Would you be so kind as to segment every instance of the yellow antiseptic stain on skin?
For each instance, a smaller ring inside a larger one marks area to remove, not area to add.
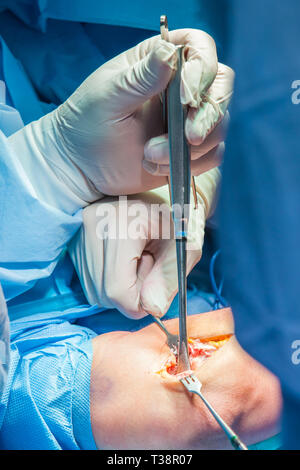
[[[192,370],[194,369],[202,363],[206,359],[223,346],[229,339],[233,335],[230,334],[226,335],[222,335],[213,337],[203,338],[189,338],[188,341],[189,356]],[[160,370],[156,371],[157,374],[162,375],[168,374],[173,376],[176,375],[177,367],[177,357],[174,353],[170,353],[170,355]]]

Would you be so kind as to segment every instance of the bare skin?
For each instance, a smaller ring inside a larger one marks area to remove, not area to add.
[[[96,337],[93,341],[94,352],[92,365],[90,394],[92,429],[97,447],[103,449],[221,449],[230,447],[220,428],[206,409],[199,397],[190,395],[175,377],[167,374],[157,374],[168,358],[170,353],[163,333],[153,324],[137,332],[113,332]],[[248,444],[254,443],[267,438],[279,432],[278,424],[281,406],[280,388],[276,378],[242,349],[233,335],[223,346],[203,362],[195,372],[203,385],[202,392],[220,414]],[[234,333],[233,317],[229,308],[188,317],[189,337],[205,338]],[[178,320],[169,320],[165,324],[170,331],[177,332]]]

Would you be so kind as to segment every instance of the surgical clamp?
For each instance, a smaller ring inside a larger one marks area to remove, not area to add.
[[[166,41],[169,42],[169,34],[167,16],[165,15],[161,15],[160,18],[160,28],[161,38]],[[163,115],[163,124],[164,132],[166,133],[168,132],[168,128],[167,105],[167,89],[162,93]],[[196,185],[194,176],[192,176],[191,181],[191,185],[193,194],[194,204],[194,209],[198,209],[198,202],[196,189]],[[169,191],[170,189],[170,179],[169,181]],[[170,192],[170,202],[171,200],[171,190]]]
[[[190,150],[186,139],[184,130],[186,114],[186,109],[182,106],[180,98],[180,92],[181,72],[183,57],[183,46],[179,46],[176,51],[177,56],[176,71],[168,87],[167,98],[168,126],[170,158],[170,178],[171,194],[172,212],[176,245],[178,280],[179,316],[179,340],[178,363],[178,372],[190,369],[187,342],[187,329],[186,325],[187,309],[187,283],[186,279],[187,269],[186,250],[190,195]]]

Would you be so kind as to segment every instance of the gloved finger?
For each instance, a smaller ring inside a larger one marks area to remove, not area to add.
[[[224,141],[212,149],[204,155],[202,155],[198,158],[191,161],[191,173],[193,176],[197,176],[210,170],[220,165],[224,154],[225,146]]]
[[[207,95],[217,103],[218,103],[220,107],[223,114],[224,114],[229,104],[231,97],[233,93],[234,75],[234,71],[228,66],[222,63],[218,63],[218,69],[217,74],[214,81],[212,85],[208,90]]]
[[[187,104],[191,106],[197,106],[201,101],[201,93],[209,88],[213,81],[217,72],[218,61],[215,43],[212,37],[205,32],[197,29],[178,29],[169,32],[169,42],[176,46],[181,45],[185,46],[184,51],[186,62],[182,70],[181,96],[183,104]],[[126,52],[131,63],[138,60],[157,47],[157,43],[160,39],[160,36],[155,36],[144,41],[134,48]]]
[[[223,141],[220,144],[213,148],[203,155],[200,150],[200,157],[197,149],[201,147],[192,147],[191,173],[193,176],[197,176],[215,167],[220,165],[224,152],[225,146]],[[159,164],[150,162],[144,159],[142,162],[144,169],[153,175],[158,176],[168,176],[170,173],[170,168],[169,164]]]
[[[150,272],[142,284],[140,296],[140,303],[145,312],[150,313],[155,316],[162,317],[167,311],[178,290],[176,255],[176,249],[175,240],[160,240],[156,246],[157,248],[157,252],[153,254],[155,262]],[[189,273],[196,263],[200,260],[201,254],[201,248],[188,251],[187,262],[187,273]]]
[[[206,92],[213,82],[217,73],[218,63],[216,48],[213,38],[203,31],[195,29],[181,29],[169,32],[169,38],[171,42],[177,45],[181,44],[185,46],[185,57],[186,61],[182,67],[181,102],[195,108],[199,106],[202,100],[201,96],[203,92]]]
[[[123,113],[129,114],[134,111],[147,100],[163,91],[166,87],[172,75],[176,62],[175,47],[173,44],[157,39],[155,48],[148,53],[145,57],[122,70],[122,72],[115,75],[115,85],[114,89],[118,91],[118,95],[116,100],[111,100],[112,112]]]
[[[193,150],[191,158],[199,158],[192,155],[197,155],[199,156],[204,155],[210,150],[220,143],[224,141],[226,136],[229,124],[230,118],[229,113],[230,112],[226,111],[225,116],[219,121],[215,127],[212,127],[204,140],[199,136],[200,133],[195,132],[195,127],[192,131],[191,128],[187,136]]]
[[[169,165],[169,148],[168,133],[160,136],[152,138],[145,144],[144,153],[144,158],[149,162],[161,165]],[[224,140],[228,126],[229,118],[229,114],[227,111],[224,118],[207,137],[202,144],[193,149],[191,153],[191,158],[194,159],[198,158],[206,153],[215,147]]]
[[[144,249],[147,242],[147,238],[143,239],[139,238],[135,239],[128,238],[124,240],[120,239],[113,240],[109,240],[105,248],[105,254],[106,262],[104,268],[104,287],[101,291],[105,292],[106,299],[105,304],[117,309],[127,317],[137,319],[143,318],[146,314],[140,307],[140,294],[141,284],[153,265],[153,260],[151,256],[148,252],[144,253]]]
[[[221,120],[226,112],[228,106],[232,95],[233,89],[234,72],[231,68],[219,63],[218,66],[218,71],[215,80],[205,95],[203,95],[201,103],[197,108],[190,108],[188,114],[186,121],[185,128],[186,135],[189,141],[193,145],[199,145],[204,141],[207,136]]]

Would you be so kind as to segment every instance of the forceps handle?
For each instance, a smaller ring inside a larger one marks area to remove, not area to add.
[[[160,15],[160,28],[161,38],[169,43],[169,33],[167,15]],[[163,116],[163,124],[164,132],[167,133],[168,131],[168,121],[167,98],[167,88],[162,94]],[[193,175],[191,178],[191,185],[193,194],[194,204],[194,209],[198,209],[198,201],[196,187],[195,178]],[[168,176],[169,185],[170,201],[171,201],[170,179]]]
[[[212,406],[206,399],[201,392],[198,392],[194,391],[193,393],[197,394],[202,400],[222,429],[223,430],[230,441],[233,447],[237,450],[248,450],[247,446],[244,444],[232,429],[221,417],[215,410]]]

